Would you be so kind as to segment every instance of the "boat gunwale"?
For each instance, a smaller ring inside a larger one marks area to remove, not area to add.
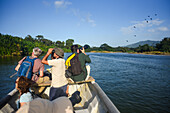
[[[99,97],[103,102],[104,104],[105,102],[105,106],[107,107],[109,113],[120,113],[120,112],[116,107],[105,93],[101,88],[96,82],[92,82],[92,85],[95,87]]]
[[[102,100],[109,113],[121,113],[119,111],[109,98],[101,88],[98,84],[99,83],[93,82],[87,84],[91,84],[96,90],[98,95],[101,100],[101,102]],[[13,89],[12,91],[7,94],[7,96],[6,96],[0,100],[0,109],[2,109],[7,103],[8,105],[8,103],[10,100],[18,91],[17,89]]]
[[[18,91],[17,89],[14,89],[10,92],[4,97],[0,100],[0,109],[2,109],[9,101]]]

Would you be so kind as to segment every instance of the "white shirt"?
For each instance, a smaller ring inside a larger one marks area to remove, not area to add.
[[[65,60],[61,58],[57,59],[49,60],[48,61],[49,66],[52,66],[52,81],[51,86],[54,87],[60,87],[65,85],[69,83],[68,82],[65,76]]]

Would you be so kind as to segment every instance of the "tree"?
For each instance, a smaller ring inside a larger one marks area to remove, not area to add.
[[[25,40],[33,42],[35,40],[30,36],[32,35],[27,35],[25,38]]]
[[[153,47],[148,45],[149,44],[146,44],[142,46],[140,44],[139,47],[135,48],[134,51],[139,52],[149,52],[154,50],[154,48]]]
[[[105,43],[103,44],[99,47],[103,50],[108,51],[112,51],[114,49],[112,47]]]
[[[160,43],[161,44],[157,44],[156,47],[159,51],[168,52],[170,52],[170,37],[167,37],[163,39]]]
[[[69,49],[70,49],[74,42],[74,40],[73,39],[70,39],[66,40],[66,48]]]
[[[62,41],[61,46],[61,48],[64,48],[65,43],[66,42]]]
[[[41,39],[44,39],[43,35],[38,35],[36,36],[38,41],[41,41]]]
[[[62,42],[60,41],[56,41],[56,45],[57,47],[61,47]]]

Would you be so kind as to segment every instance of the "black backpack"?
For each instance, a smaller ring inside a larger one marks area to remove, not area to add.
[[[79,58],[79,54],[76,54],[70,61],[71,66],[69,68],[68,66],[68,71],[73,75],[71,76],[76,76],[82,73],[83,71],[83,69],[81,67],[81,61],[80,63],[78,56]]]

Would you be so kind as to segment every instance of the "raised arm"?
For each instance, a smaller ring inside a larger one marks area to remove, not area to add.
[[[49,65],[47,60],[48,56],[52,53],[53,48],[49,48],[48,51],[44,57],[43,56],[42,63],[48,65]]]
[[[86,57],[85,58],[85,62],[87,63],[91,63],[91,58],[90,60],[89,55],[86,55],[85,50],[84,48],[81,50],[82,54],[83,52]]]

